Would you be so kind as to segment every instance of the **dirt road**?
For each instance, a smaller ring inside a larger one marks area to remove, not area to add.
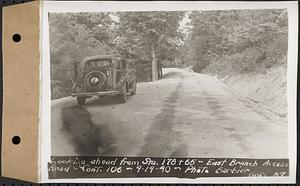
[[[237,96],[229,92],[227,86],[220,81],[207,75],[195,73],[181,69],[165,69],[165,75],[163,79],[156,82],[138,83],[137,95],[129,97],[128,103],[122,104],[115,97],[99,98],[91,98],[84,107],[78,107],[75,98],[68,98],[52,101],[52,155],[90,155],[113,156],[141,156],[186,157],[210,157],[283,158],[288,157],[287,144],[287,126],[275,122],[257,111],[253,106],[246,104]]]

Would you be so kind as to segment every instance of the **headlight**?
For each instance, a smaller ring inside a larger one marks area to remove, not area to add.
[[[90,79],[90,84],[94,86],[98,85],[100,80],[98,77],[95,76]]]

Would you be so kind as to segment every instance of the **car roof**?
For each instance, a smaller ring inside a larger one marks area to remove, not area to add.
[[[113,55],[97,55],[93,56],[90,56],[83,58],[82,62],[84,63],[91,60],[100,59],[116,59],[117,57]]]

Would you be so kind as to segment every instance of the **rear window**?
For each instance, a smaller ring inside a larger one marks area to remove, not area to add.
[[[107,59],[94,59],[96,60],[91,60],[86,62],[85,67],[86,68],[90,68],[105,67],[110,67],[111,65],[111,60]]]

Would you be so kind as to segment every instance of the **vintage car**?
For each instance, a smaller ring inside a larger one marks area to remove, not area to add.
[[[121,102],[124,103],[127,101],[127,95],[136,95],[136,84],[137,82],[134,70],[129,68],[127,62],[123,59],[119,57],[108,55],[100,55],[96,56],[92,56],[84,58],[81,62],[75,64],[75,75],[73,83],[72,94],[73,97],[77,97],[77,101],[79,105],[85,104],[86,99],[95,96],[99,96],[99,97],[115,95],[120,97]]]

